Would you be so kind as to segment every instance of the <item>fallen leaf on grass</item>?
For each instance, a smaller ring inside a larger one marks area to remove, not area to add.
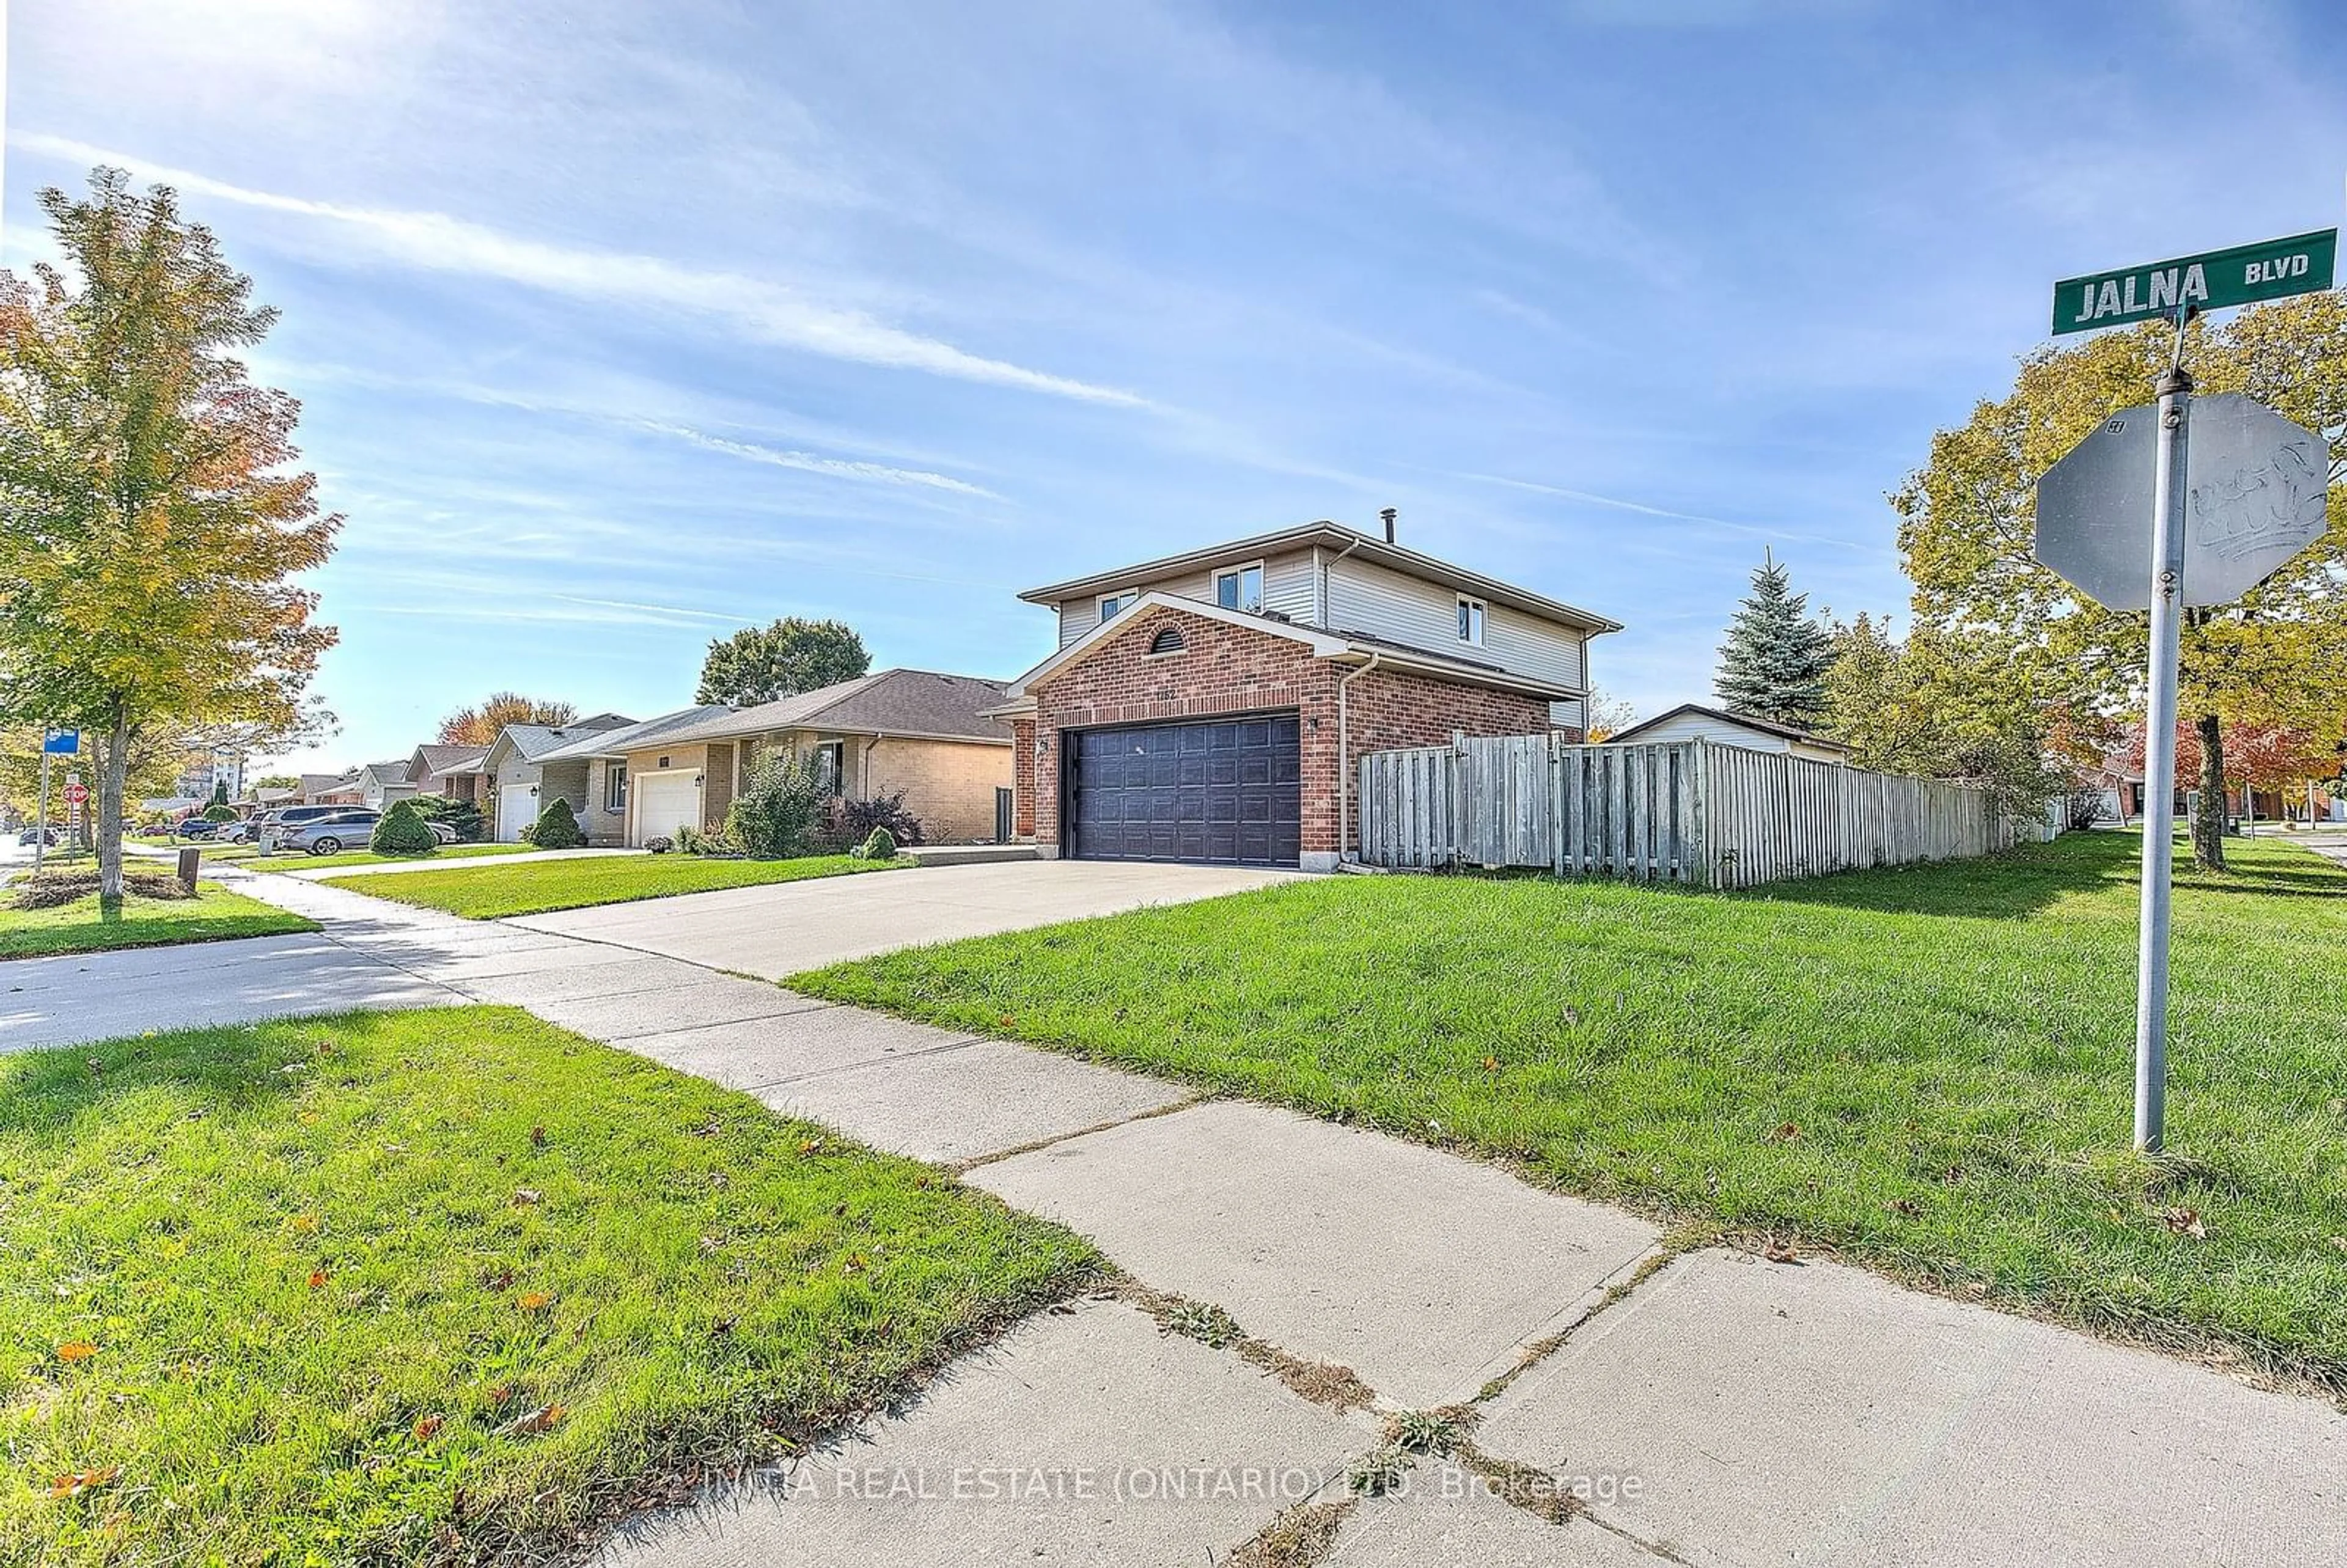
[[[529,1139],[533,1148],[543,1148],[547,1142],[547,1133],[543,1125],[534,1125],[529,1131]]]
[[[108,1466],[72,1471],[54,1479],[50,1493],[52,1500],[61,1501],[111,1482],[119,1476],[119,1466]]]
[[[493,1406],[503,1406],[512,1399],[513,1389],[509,1384],[500,1384],[490,1390],[487,1396]]]
[[[2207,1227],[2198,1211],[2185,1207],[2170,1207],[2164,1212],[2163,1218],[2168,1229],[2172,1233],[2189,1236],[2195,1239],[2206,1239]]]
[[[2329,1239],[2332,1245],[2343,1252],[2347,1252],[2347,1235],[2334,1235]]]
[[[1885,1204],[1885,1208],[1890,1212],[1910,1218],[1918,1216],[1922,1211],[1920,1205],[1914,1199],[1903,1197],[1892,1200]]]
[[[56,1348],[56,1355],[60,1361],[70,1364],[88,1359],[96,1354],[96,1347],[89,1342],[77,1340],[62,1343]]]
[[[1491,1073],[1496,1073],[1501,1071],[1501,1062],[1494,1057],[1487,1056],[1483,1061],[1482,1065],[1485,1071]]]
[[[299,1234],[314,1234],[319,1230],[321,1222],[315,1214],[302,1213],[292,1215],[287,1222],[290,1228]]]
[[[804,1141],[799,1147],[799,1152],[804,1154],[816,1153],[824,1147],[824,1140],[818,1137]]]
[[[1801,1260],[1799,1249],[1790,1243],[1770,1237],[1764,1240],[1761,1249],[1761,1255],[1767,1261],[1778,1264],[1797,1264]]]
[[[566,1408],[559,1403],[550,1403],[521,1415],[508,1424],[507,1430],[518,1433],[541,1433],[551,1430],[562,1420],[567,1412]]]
[[[315,1290],[323,1287],[328,1281],[329,1276],[323,1269],[312,1271],[308,1280],[309,1288]]]
[[[441,1430],[445,1423],[444,1418],[436,1413],[420,1418],[415,1424],[412,1433],[417,1441],[428,1441]]]
[[[543,1193],[538,1189],[520,1188],[514,1193],[511,1206],[518,1208],[537,1205],[543,1202]]]
[[[523,1293],[518,1298],[517,1305],[523,1312],[538,1312],[550,1306],[553,1298],[549,1293],[536,1291]]]
[[[1779,1125],[1770,1135],[1771,1141],[1782,1143],[1788,1143],[1799,1141],[1802,1132],[1797,1123],[1788,1121]]]

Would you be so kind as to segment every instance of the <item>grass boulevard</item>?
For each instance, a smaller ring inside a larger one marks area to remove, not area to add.
[[[497,918],[740,886],[897,869],[913,866],[912,860],[874,861],[841,855],[776,860],[703,858],[680,855],[614,856],[460,867],[446,870],[321,879],[328,884],[411,905],[439,909],[470,918]]]
[[[1088,1245],[915,1162],[876,1154],[726,1091],[506,1009],[462,1009],[223,1027],[0,1057],[0,1562],[15,1563],[528,1561],[556,1554],[663,1476],[777,1455],[907,1390],[928,1368],[1084,1282],[1097,1264]]]
[[[1911,1283],[2347,1391],[2347,871],[2286,844],[2242,843],[2227,875],[2178,871],[2169,1155],[2149,1159],[2129,1149],[2137,854],[2130,837],[2094,833],[1981,861],[1849,875],[1731,897],[1536,878],[1409,877],[1317,879],[1227,898],[885,956],[791,979],[794,989],[1058,1049],[1512,1163],[1531,1178],[1695,1227],[1830,1249]]]

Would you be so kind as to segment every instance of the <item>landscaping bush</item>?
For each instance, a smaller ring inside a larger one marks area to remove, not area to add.
[[[836,823],[843,843],[860,843],[867,840],[876,831],[885,830],[896,845],[917,845],[926,841],[922,823],[905,807],[903,790],[889,794],[838,803]]]
[[[477,842],[485,835],[486,825],[479,808],[475,803],[435,794],[420,794],[411,798],[411,803],[425,822],[445,825],[456,833],[459,842]]]
[[[671,852],[675,846],[671,839],[666,835],[655,835],[646,840],[644,846],[650,854],[660,855]]]
[[[409,799],[395,803],[378,821],[370,838],[369,846],[376,855],[413,856],[433,854],[439,845],[426,820]]]
[[[823,816],[827,798],[825,780],[812,759],[789,753],[764,754],[754,765],[743,789],[728,810],[726,835],[746,854],[753,858],[787,858],[807,853]]]
[[[44,871],[26,876],[14,886],[10,902],[14,908],[28,910],[56,907],[99,892],[100,876],[95,867],[67,870]],[[173,875],[160,870],[126,866],[123,873],[126,892],[138,897],[159,899],[188,899],[197,897]]]
[[[239,815],[233,807],[222,802],[217,802],[205,808],[201,815],[204,820],[215,823],[227,823],[238,820]]]
[[[897,852],[897,843],[887,827],[876,827],[865,840],[856,845],[851,853],[857,858],[882,861],[894,859]]]
[[[568,799],[558,794],[545,806],[537,821],[528,832],[528,838],[538,848],[549,850],[575,848],[584,845],[585,836]]]

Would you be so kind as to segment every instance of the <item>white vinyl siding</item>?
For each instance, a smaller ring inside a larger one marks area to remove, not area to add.
[[[1582,702],[1577,699],[1570,699],[1551,703],[1551,723],[1553,727],[1578,730],[1583,727]]]
[[[1312,624],[1316,618],[1316,577],[1313,556],[1308,551],[1272,558],[1266,562],[1263,607],[1266,613],[1283,615],[1298,624]]]
[[[1815,761],[1838,762],[1846,760],[1845,754],[1832,747],[1797,741],[1764,731],[1747,728],[1730,718],[1724,719],[1700,713],[1684,713],[1639,732],[1634,739],[1636,743],[1683,742],[1704,739],[1758,752],[1792,754]]]
[[[1459,593],[1456,589],[1353,559],[1329,563],[1327,629],[1389,640],[1431,652],[1465,657],[1494,664],[1508,671],[1577,688],[1583,684],[1583,635],[1578,630],[1554,624],[1500,603],[1488,605],[1484,641],[1480,650],[1461,644],[1459,638]]]

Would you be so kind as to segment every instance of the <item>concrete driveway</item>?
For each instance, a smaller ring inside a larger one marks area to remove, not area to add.
[[[606,942],[771,980],[815,967],[905,947],[937,943],[1250,890],[1296,878],[1296,873],[1240,868],[1071,861],[1027,861],[881,873],[733,889],[516,918],[507,925]]]

